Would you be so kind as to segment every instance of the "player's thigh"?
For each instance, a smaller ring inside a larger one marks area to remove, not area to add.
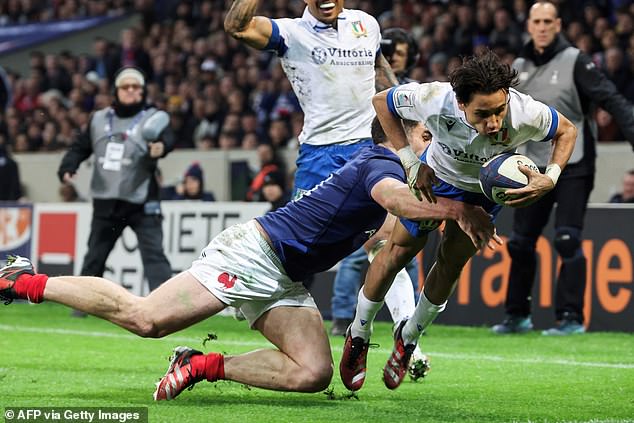
[[[396,220],[391,233],[388,239],[388,243],[390,254],[400,258],[398,260],[403,262],[403,266],[413,258],[417,253],[423,249],[426,243],[428,235],[427,233],[421,235],[417,237],[413,236],[403,224],[400,220],[396,219]]]
[[[260,317],[254,324],[254,328],[258,330],[272,343],[300,366],[309,368],[322,369],[332,364],[332,356],[329,342],[321,315],[316,307],[290,307],[282,306],[273,308]]]
[[[225,304],[220,301],[189,272],[182,272],[164,283],[142,300],[142,309],[146,316],[150,316],[155,325],[163,331],[170,333],[184,328],[203,320],[225,308]]]

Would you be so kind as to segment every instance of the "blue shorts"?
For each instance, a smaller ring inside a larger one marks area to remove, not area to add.
[[[484,194],[471,192],[458,188],[444,181],[439,179],[439,184],[433,186],[433,192],[438,197],[442,197],[474,205],[481,206],[486,212],[490,214],[493,222],[502,208],[502,206],[490,201]],[[399,218],[401,222],[408,231],[414,237],[421,237],[433,231],[439,227],[442,222],[437,220],[415,221],[403,218]],[[426,163],[426,150],[421,157],[421,162]]]
[[[307,144],[302,144],[299,149],[299,153],[296,163],[297,169],[295,175],[295,185],[293,193],[293,199],[297,198],[314,187],[348,162],[353,155],[362,148],[374,145],[372,139],[363,139],[356,143],[343,145],[337,144],[318,146]]]

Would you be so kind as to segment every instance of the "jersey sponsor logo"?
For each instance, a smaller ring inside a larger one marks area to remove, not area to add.
[[[225,289],[229,289],[233,288],[234,285],[237,280],[238,279],[236,275],[231,275],[226,272],[222,272],[218,277],[218,282],[223,285]]]
[[[551,76],[550,80],[550,84],[554,85],[558,84],[558,76],[559,72],[558,70],[554,70]]]
[[[329,64],[332,65],[356,66],[363,65],[374,65],[374,50],[361,48],[359,49],[345,49],[332,47],[326,48],[319,46],[312,48],[311,57],[316,64],[321,65],[330,60]]]
[[[365,27],[362,22],[362,21],[358,20],[360,21],[355,21],[351,23],[352,30],[353,34],[357,37],[367,36],[367,31]]]
[[[451,157],[455,160],[466,163],[483,163],[487,161],[489,157],[482,157],[476,154],[471,153],[451,147],[441,142],[438,142],[439,147],[440,146],[443,153]]]
[[[397,91],[396,94],[394,101],[395,105],[395,107],[399,108],[406,107],[413,107],[413,95],[412,91],[408,91],[402,90],[404,91]]]
[[[326,50],[322,47],[314,47],[311,53],[312,60],[317,64],[320,65],[325,63],[328,57],[328,54]]]

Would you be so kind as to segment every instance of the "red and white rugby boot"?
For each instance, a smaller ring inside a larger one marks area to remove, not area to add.
[[[32,276],[36,273],[30,260],[26,258],[18,256],[8,256],[7,261],[7,265],[0,269],[0,301],[3,301],[5,305],[9,304],[15,299],[29,299],[22,296],[13,288],[20,276],[27,274]]]
[[[356,391],[360,389],[365,381],[367,364],[367,356],[369,345],[369,341],[365,341],[362,337],[352,337],[350,327],[348,327],[345,340],[343,352],[339,368],[340,372],[340,376],[345,387],[352,391]]]
[[[391,355],[384,368],[383,376],[386,387],[390,389],[395,389],[400,385],[408,371],[410,359],[416,346],[416,343],[405,345],[402,336],[402,330],[407,320],[402,320],[394,335],[394,347]]]
[[[183,390],[187,389],[191,390],[196,383],[205,379],[209,381],[215,381],[224,378],[224,358],[221,354],[215,353],[204,354],[201,352],[188,347],[180,346],[175,349],[165,376],[156,384],[156,389],[153,395],[154,401],[171,400],[177,397]]]

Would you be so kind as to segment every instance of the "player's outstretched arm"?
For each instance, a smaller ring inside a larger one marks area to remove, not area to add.
[[[407,186],[396,179],[387,177],[375,184],[371,192],[372,198],[390,213],[396,216],[418,221],[427,220],[442,220],[447,219],[456,221],[460,227],[471,239],[478,249],[488,246],[494,249],[494,244],[502,244],[501,240],[495,233],[495,228],[488,213],[481,207],[445,198],[438,198],[436,203],[424,201],[419,201],[412,196]]]
[[[268,18],[261,16],[254,16],[256,10],[259,2],[258,0],[234,0],[224,20],[224,28],[226,32],[234,38],[247,44],[248,45],[257,49],[263,49],[268,45],[272,32],[272,24]]]
[[[553,139],[554,146],[549,163],[544,174],[530,170],[528,167],[520,167],[520,171],[527,175],[529,182],[525,187],[506,191],[510,195],[516,195],[519,197],[512,200],[508,200],[505,205],[513,207],[524,207],[532,204],[554,188],[562,170],[566,165],[571,155],[575,145],[576,140],[577,130],[570,120],[557,111],[559,124]]]

